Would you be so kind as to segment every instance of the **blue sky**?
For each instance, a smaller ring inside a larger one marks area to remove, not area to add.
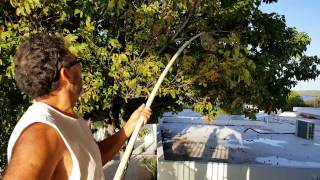
[[[316,55],[320,58],[320,0],[278,0],[278,3],[268,4],[263,4],[260,9],[265,12],[275,12],[281,15],[284,15],[286,20],[287,26],[292,27],[296,27],[298,31],[306,32],[312,39],[311,43],[308,47],[306,54],[309,55]],[[320,77],[316,78],[318,79],[305,82],[299,82],[297,86],[292,89],[297,90],[320,90]]]

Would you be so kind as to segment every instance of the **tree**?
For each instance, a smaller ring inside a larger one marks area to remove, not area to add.
[[[8,130],[0,136],[8,137],[18,116],[31,101],[18,91],[13,81],[13,54],[22,40],[34,33],[49,33],[63,37],[69,45],[69,50],[83,60],[83,82],[85,91],[77,106],[77,111],[87,119],[105,121],[118,127],[140,103],[144,102],[167,62],[183,42],[199,32],[209,32],[194,42],[186,49],[172,69],[162,85],[152,107],[154,120],[165,111],[179,111],[186,104],[210,119],[214,117],[219,106],[227,112],[240,109],[248,115],[252,115],[259,109],[269,112],[284,106],[291,89],[300,80],[315,79],[320,73],[316,67],[320,62],[318,57],[305,56],[306,47],[312,41],[308,35],[286,25],[284,16],[273,13],[269,14],[261,12],[259,8],[261,3],[273,3],[277,0],[151,0],[147,1],[137,0],[128,1],[122,0],[54,0],[50,1],[28,0],[23,1],[13,0],[0,1],[0,12],[4,15],[0,17],[0,61],[1,119]],[[5,155],[6,140],[1,143],[1,153]],[[257,108],[244,108],[243,104],[250,104]],[[2,157],[1,164],[5,162]]]
[[[316,98],[309,100],[305,101],[305,105],[306,103],[307,105],[312,107],[319,108],[320,106],[320,98]]]
[[[287,100],[287,102],[286,104],[283,108],[283,110],[288,111],[293,111],[293,107],[304,107],[308,106],[303,100],[300,96],[296,91],[291,91],[291,92]]]

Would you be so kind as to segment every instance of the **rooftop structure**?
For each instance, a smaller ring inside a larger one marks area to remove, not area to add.
[[[219,116],[217,120],[210,123],[203,121],[200,115],[194,113],[188,110],[178,114],[168,114],[162,119],[158,128],[158,178],[167,180],[172,179],[260,179],[320,179],[320,119],[306,119],[315,123],[315,135],[313,140],[302,139],[296,136],[296,119],[307,120],[304,118],[292,116],[292,112],[288,118],[283,114],[280,116],[271,116],[260,114],[257,121],[248,120],[242,116]],[[176,169],[170,173],[161,173],[169,170],[170,168]]]

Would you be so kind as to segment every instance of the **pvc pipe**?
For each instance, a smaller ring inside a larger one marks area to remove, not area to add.
[[[119,165],[113,180],[120,180],[123,178],[125,169],[132,151],[133,149],[134,143],[136,139],[138,136],[139,131],[143,123],[146,119],[142,116],[140,116],[138,120],[137,124],[132,134],[127,147]],[[150,108],[151,105],[162,82],[167,74],[169,70],[177,58],[186,47],[194,40],[206,32],[202,32],[194,36],[189,40],[183,44],[176,53],[171,59],[162,73],[158,80],[149,97],[146,104],[145,109]]]

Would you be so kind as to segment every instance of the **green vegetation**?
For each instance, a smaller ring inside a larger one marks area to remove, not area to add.
[[[283,108],[284,111],[292,111],[293,109],[293,107],[305,107],[310,105],[306,104],[296,91],[292,91],[289,96],[287,100],[287,103]]]
[[[15,52],[22,40],[36,33],[48,33],[63,37],[68,44],[70,51],[83,59],[83,83],[85,92],[77,105],[77,111],[86,118],[95,121],[105,121],[109,124],[119,127],[141,103],[145,101],[166,64],[183,42],[199,32],[212,32],[193,42],[183,53],[166,78],[152,107],[154,120],[165,111],[180,111],[184,105],[191,107],[198,112],[205,114],[208,119],[214,117],[219,107],[228,113],[240,110],[248,115],[252,115],[259,109],[269,112],[284,107],[291,88],[300,80],[314,79],[320,72],[316,68],[320,61],[318,57],[311,57],[304,55],[311,38],[306,34],[286,25],[284,17],[275,13],[267,14],[259,10],[260,4],[276,2],[276,0],[169,0],[133,1],[117,0],[58,0],[50,1],[28,0],[2,0],[0,4],[0,70],[1,167],[5,167],[6,159],[6,149],[8,138],[18,118],[31,101],[17,89],[13,78],[14,70],[12,61]],[[256,108],[243,108],[243,104],[249,104]]]
[[[305,100],[304,102],[307,106],[314,107],[320,107],[320,90],[306,90],[304,91],[297,91],[297,93],[301,96],[311,96],[315,97],[313,99]]]
[[[150,173],[151,171],[152,176],[151,178],[152,180],[156,180],[157,178],[157,161],[155,159],[149,158],[142,158],[144,159],[140,160],[140,165],[144,167],[146,167],[146,168]]]
[[[138,135],[139,138],[142,139],[147,135],[151,133],[149,129],[145,127],[143,128],[141,128]]]
[[[320,106],[320,98],[316,98],[314,99],[313,99],[305,101],[305,104],[311,107],[314,107],[319,108]]]
[[[311,96],[320,97],[320,90],[305,90],[303,91],[297,91],[297,93],[301,96]],[[320,85],[319,86],[320,88]]]

